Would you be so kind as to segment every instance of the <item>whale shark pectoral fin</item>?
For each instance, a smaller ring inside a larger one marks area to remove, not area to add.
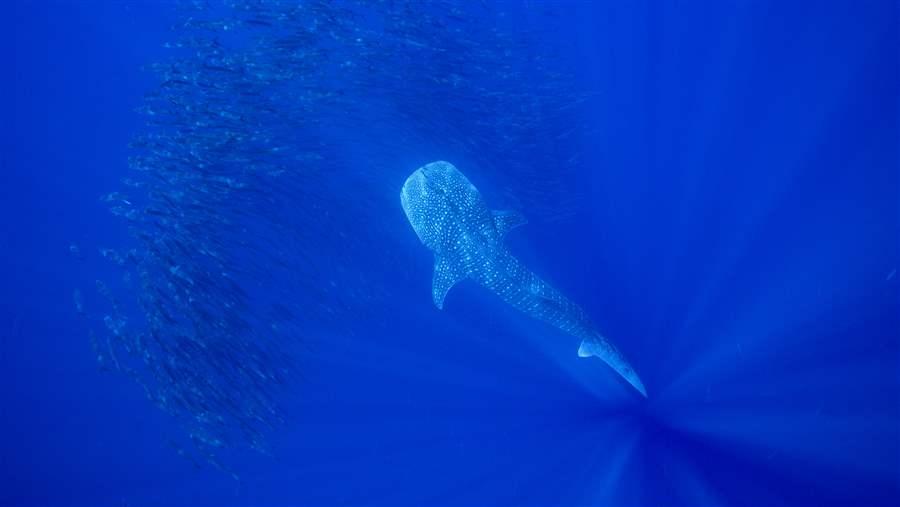
[[[434,303],[438,309],[442,309],[446,295],[454,285],[466,277],[466,273],[458,263],[453,262],[449,256],[435,254],[435,265],[433,279],[432,294]]]
[[[646,398],[647,394],[645,389],[639,377],[632,367],[618,350],[602,336],[598,336],[583,339],[579,347],[578,352],[578,357],[586,357],[595,356],[600,358]]]
[[[516,227],[527,224],[527,220],[523,215],[516,211],[510,210],[492,210],[494,225],[501,237],[505,236],[510,230]]]

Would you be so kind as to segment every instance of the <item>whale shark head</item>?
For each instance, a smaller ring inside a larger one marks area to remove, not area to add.
[[[448,233],[459,223],[478,215],[479,206],[483,206],[479,193],[466,177],[451,164],[442,160],[428,164],[418,169],[408,177],[401,190],[401,204],[410,223],[422,243],[432,250],[439,250]]]

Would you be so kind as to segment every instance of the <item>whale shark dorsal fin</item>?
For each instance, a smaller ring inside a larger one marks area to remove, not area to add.
[[[435,263],[432,292],[434,303],[438,309],[442,309],[446,295],[454,285],[466,277],[466,273],[462,267],[458,262],[453,262],[451,256],[435,254]]]
[[[495,227],[502,238],[511,230],[516,227],[527,224],[527,219],[519,212],[511,210],[492,210]]]

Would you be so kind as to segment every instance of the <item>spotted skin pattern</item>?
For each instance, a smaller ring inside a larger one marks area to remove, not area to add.
[[[548,323],[582,340],[577,354],[581,357],[595,356],[602,359],[645,397],[647,393],[637,374],[616,348],[601,335],[582,309],[528,269],[506,249],[503,240],[509,230],[527,222],[516,212],[490,210],[474,185],[449,162],[436,161],[419,168],[408,177],[401,191],[401,204],[411,225],[423,244],[435,253],[435,265],[432,294],[435,305],[442,309],[446,294],[454,284],[468,277],[497,294],[502,300],[528,315]]]

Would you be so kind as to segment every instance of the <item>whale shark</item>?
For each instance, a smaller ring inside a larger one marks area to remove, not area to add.
[[[599,357],[646,398],[646,391],[638,375],[617,348],[603,336],[582,309],[528,269],[506,249],[504,238],[510,230],[526,223],[526,219],[518,212],[491,210],[475,186],[450,162],[436,161],[419,168],[408,177],[401,190],[401,205],[411,225],[421,242],[434,253],[434,268],[431,298],[438,309],[442,309],[448,291],[461,280],[470,279],[498,295],[503,301],[527,315],[545,322],[581,340],[577,353],[579,357]]]

